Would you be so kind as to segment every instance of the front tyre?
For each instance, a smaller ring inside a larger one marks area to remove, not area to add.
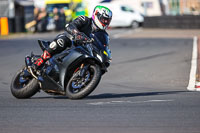
[[[29,98],[31,97],[39,91],[39,86],[38,82],[35,78],[31,77],[28,77],[23,83],[19,81],[22,79],[20,79],[22,74],[24,70],[25,69],[27,68],[23,67],[21,67],[23,68],[18,71],[17,72],[13,78],[11,82],[11,86],[10,87],[12,95],[17,98],[22,99]]]
[[[96,65],[90,65],[85,73],[83,77],[80,77],[80,70],[75,72],[74,73],[71,78],[70,78],[68,83],[66,87],[66,96],[71,99],[81,99],[89,95],[96,87],[101,79],[101,71],[100,66],[95,64]]]

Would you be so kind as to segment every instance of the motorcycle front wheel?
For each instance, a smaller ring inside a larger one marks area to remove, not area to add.
[[[66,96],[70,99],[80,99],[84,98],[90,94],[96,87],[100,81],[101,79],[101,71],[100,66],[95,64],[90,64],[88,68],[84,75],[81,78],[80,74],[80,70],[74,72],[71,78],[70,78],[66,87]]]
[[[31,97],[39,91],[39,86],[38,82],[35,78],[31,77],[28,77],[25,81],[25,78],[23,82],[22,81],[20,83],[22,73],[23,73],[24,69],[25,69],[27,68],[23,66],[20,70],[18,70],[16,74],[14,76],[11,82],[11,86],[10,87],[12,95],[17,98],[20,99],[30,98]]]

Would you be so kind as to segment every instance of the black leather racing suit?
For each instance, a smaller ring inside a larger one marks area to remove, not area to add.
[[[86,39],[87,40],[91,33],[94,33],[100,30],[93,24],[92,19],[85,16],[80,16],[77,18],[69,24],[66,25],[66,32],[63,33],[57,36],[50,44],[48,49],[44,51],[40,58],[37,59],[32,66],[34,70],[36,70],[42,67],[46,61],[54,55],[59,53],[66,49],[67,47],[71,47],[72,43],[72,41],[75,41],[75,44],[81,44],[82,39]],[[106,34],[108,33],[105,31],[100,31],[102,32]],[[75,35],[76,40],[73,40],[73,39]],[[85,35],[81,34],[84,33]]]
[[[54,55],[59,53],[66,49],[67,47],[71,47],[72,43],[73,40],[74,42],[75,44],[79,44],[77,42],[79,41],[80,44],[80,40],[74,40],[73,39],[74,37],[75,36],[81,33],[84,33],[88,38],[90,34],[99,31],[99,29],[93,24],[92,19],[85,16],[80,16],[77,18],[69,24],[66,25],[66,32],[63,33],[57,36],[50,44],[48,49],[44,51],[40,58],[37,59],[34,63],[33,68],[36,70],[40,68],[41,68],[46,61]],[[102,30],[100,31],[108,35],[106,31],[102,31]]]
[[[63,51],[64,50],[68,47],[72,47],[71,46],[73,40],[73,36],[79,32],[81,32],[85,34],[85,35],[89,37],[91,33],[93,33],[99,31],[93,23],[92,20],[92,18],[89,18],[85,16],[80,16],[77,18],[69,24],[66,25],[65,30],[66,32],[63,33],[57,36],[54,40],[50,45],[47,51],[49,52],[51,56],[52,56]],[[106,35],[107,33],[108,32],[100,30],[103,32],[105,32]],[[76,44],[76,40],[74,40],[75,42]]]

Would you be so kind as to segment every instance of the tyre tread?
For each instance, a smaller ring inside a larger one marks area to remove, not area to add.
[[[28,85],[27,85],[23,88],[19,89],[15,88],[15,84],[14,86],[15,82],[16,78],[17,78],[21,71],[24,67],[21,68],[21,69],[17,71],[17,72],[13,78],[11,82],[11,87],[10,85],[11,92],[13,96],[19,99],[24,99],[29,98],[36,94],[39,90],[39,85],[37,80],[33,78],[29,83]]]
[[[101,71],[99,66],[98,65],[94,65],[94,66],[96,69],[95,75],[94,76],[91,82],[85,87],[83,92],[76,94],[71,93],[68,89],[69,89],[68,86],[70,85],[67,85],[66,92],[66,96],[70,99],[74,99],[72,100],[78,99],[82,99],[89,95],[93,90],[94,92],[94,90],[97,86],[99,83],[101,79]]]

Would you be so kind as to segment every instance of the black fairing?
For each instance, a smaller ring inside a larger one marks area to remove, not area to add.
[[[110,63],[111,57],[111,52],[109,48],[109,43],[110,39],[108,34],[106,32],[100,31],[101,32],[97,32],[93,34],[91,34],[91,37],[95,39],[95,40],[93,44],[101,51],[100,53],[103,58],[103,61],[106,66],[108,66],[105,64]],[[107,54],[107,55],[104,54],[104,50]]]
[[[108,46],[109,44],[109,40],[110,42],[109,36],[106,32],[100,31],[99,32],[93,33],[94,34],[90,36],[92,37],[95,36],[95,39],[99,39],[97,40],[100,41],[101,44],[106,45]],[[95,42],[96,45],[96,40]]]
[[[42,51],[47,50],[50,44],[50,42],[48,41],[38,40],[38,42],[42,50]]]

